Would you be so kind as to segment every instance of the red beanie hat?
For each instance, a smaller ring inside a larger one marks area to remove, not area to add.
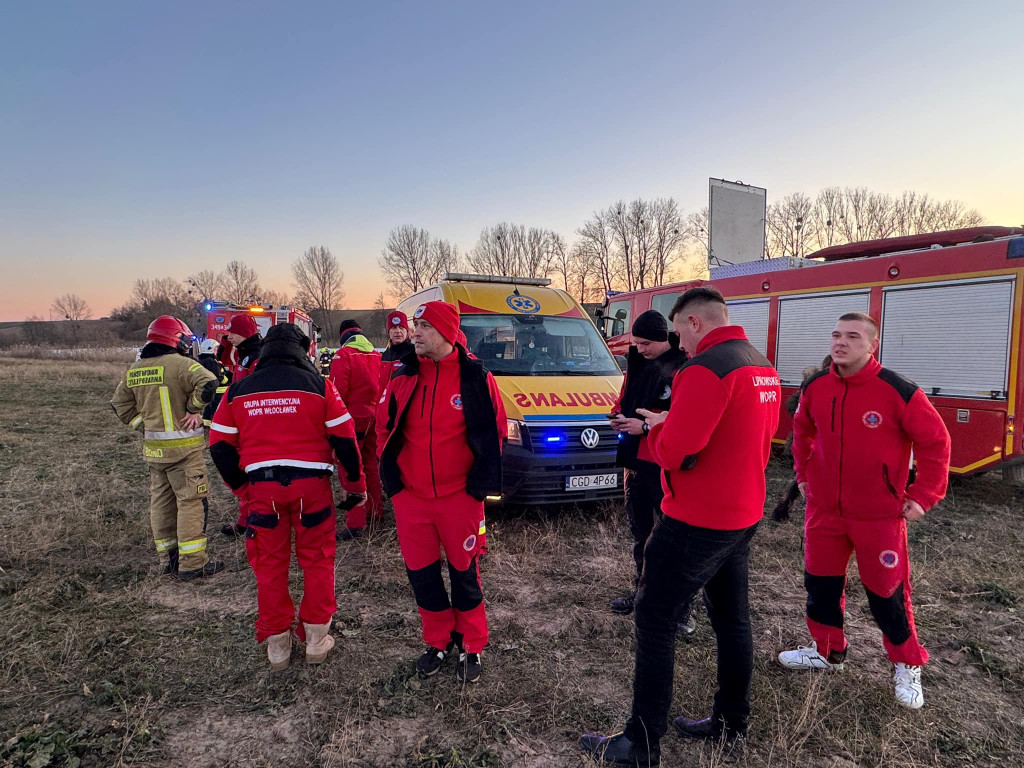
[[[246,339],[258,334],[259,330],[258,326],[254,319],[248,314],[238,314],[233,317],[228,326],[228,332],[236,334]]]
[[[409,329],[407,316],[401,311],[396,310],[391,312],[387,316],[387,330],[397,327],[405,328],[408,332]]]
[[[459,342],[463,338],[459,326],[459,320],[460,316],[458,310],[452,305],[442,301],[430,301],[418,307],[414,314],[414,318],[425,320],[439,332],[445,340],[452,344]]]

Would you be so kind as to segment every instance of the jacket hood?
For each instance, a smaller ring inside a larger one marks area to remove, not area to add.
[[[154,342],[150,342],[143,347],[140,353],[140,359],[146,359],[171,354],[180,354],[176,349],[164,344]]]
[[[269,330],[260,350],[259,359],[256,365],[257,370],[261,368],[266,364],[279,363],[292,364],[316,372],[314,367],[307,354],[310,339],[293,324],[283,323],[274,326]]]
[[[371,342],[364,336],[357,333],[350,337],[342,346],[346,348],[353,348],[363,352],[371,352],[375,350]]]

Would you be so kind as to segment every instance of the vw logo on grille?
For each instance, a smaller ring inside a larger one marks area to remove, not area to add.
[[[586,448],[591,449],[595,448],[598,444],[600,439],[599,433],[593,428],[588,428],[582,431],[581,438],[580,437],[582,443]]]

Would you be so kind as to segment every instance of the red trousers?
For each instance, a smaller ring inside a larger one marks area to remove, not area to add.
[[[478,567],[478,558],[484,515],[484,504],[463,493],[435,499],[423,499],[404,490],[393,497],[399,543],[422,622],[423,637],[427,645],[444,650],[456,632],[461,635],[462,645],[466,652],[479,653],[488,643],[488,627]],[[442,550],[447,560],[451,587],[451,599],[443,583],[441,562]]]
[[[305,640],[302,622],[325,625],[336,611],[335,582],[336,523],[330,478],[326,476],[293,480],[286,486],[274,481],[249,483],[247,500],[248,526],[246,541],[247,555],[257,581],[258,615],[256,621],[257,643],[270,636],[294,629],[300,640]],[[295,609],[289,591],[292,531],[294,531],[296,556],[303,573],[304,590],[296,623]]]
[[[365,505],[348,510],[346,514],[346,527],[353,529],[361,529],[366,526],[368,517],[378,519],[382,518],[383,510],[382,492],[379,474],[379,462],[377,454],[375,427],[371,422],[359,444],[367,491],[367,501]],[[345,471],[339,468],[339,472]]]
[[[928,653],[918,640],[911,601],[911,569],[908,555],[906,522],[902,517],[867,520],[852,520],[831,512],[816,510],[809,503],[805,523],[805,585],[807,589],[807,625],[820,653],[827,657],[830,651],[845,651],[847,643],[843,629],[845,606],[846,573],[851,554],[856,554],[860,577],[867,594],[872,615],[883,634],[883,642],[890,661],[920,666],[928,661]]]

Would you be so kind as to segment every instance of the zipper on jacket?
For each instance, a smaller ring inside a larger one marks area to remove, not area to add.
[[[427,387],[425,384],[423,387],[423,392],[421,402],[421,420],[424,416],[425,410],[425,406],[427,394]]]
[[[882,472],[883,480],[888,490],[893,497],[898,500],[898,495],[896,490],[890,479],[888,466],[884,464],[882,466]]]
[[[434,388],[431,400],[431,410],[429,432],[429,447],[428,451],[430,459],[431,473],[432,484],[435,498],[438,497],[436,482],[436,473],[434,464],[433,449],[433,430],[436,396],[439,378],[439,365],[435,365],[435,379]],[[423,390],[426,392],[426,385]]]
[[[839,466],[837,501],[838,505],[839,515],[843,516],[842,503],[842,484],[843,462],[845,431],[845,402],[849,389],[848,385],[844,380],[844,391],[840,407],[840,443]],[[834,409],[833,411],[833,431],[834,429]],[[833,408],[835,403],[835,399],[833,399]]]

